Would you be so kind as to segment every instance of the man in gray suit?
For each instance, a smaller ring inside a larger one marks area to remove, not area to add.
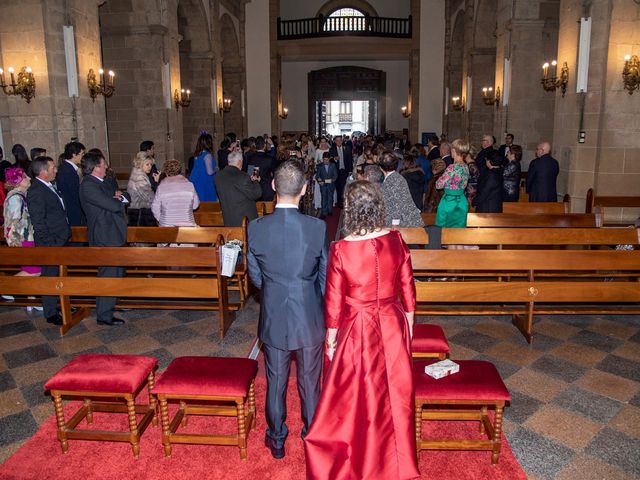
[[[87,220],[89,246],[121,247],[127,242],[127,225],[124,214],[124,204],[129,202],[127,195],[117,191],[114,195],[108,184],[103,183],[107,169],[107,164],[103,156],[98,153],[86,153],[83,157],[81,163],[84,176],[80,188],[80,201]],[[97,297],[96,302],[97,323],[101,325],[123,325],[124,320],[114,317],[113,312],[116,302],[116,297]],[[98,277],[124,277],[124,267],[98,267]]]
[[[243,161],[243,157],[240,152],[235,150],[227,155],[228,168],[223,169],[216,175],[214,180],[222,211],[225,226],[237,227],[242,225],[242,220],[246,216],[250,222],[258,217],[256,202],[262,195],[262,189],[260,183],[260,177],[256,175],[250,177],[246,172],[242,171]]]
[[[274,213],[252,221],[248,227],[248,266],[251,280],[261,291],[261,311],[258,334],[264,345],[267,385],[266,410],[267,428],[265,442],[274,458],[283,458],[285,454],[284,445],[288,432],[286,424],[286,394],[292,352],[296,353],[298,390],[301,398],[301,411],[304,424],[302,434],[304,438],[313,418],[319,397],[319,386],[322,363],[323,343],[325,337],[323,296],[325,288],[327,255],[326,224],[322,220],[299,213],[298,204],[306,189],[304,172],[298,161],[287,160],[277,168],[272,184],[279,198]]]

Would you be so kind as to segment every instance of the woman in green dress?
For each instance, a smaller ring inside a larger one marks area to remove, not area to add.
[[[470,146],[468,142],[457,138],[451,145],[452,155],[454,160],[452,164],[448,166],[442,176],[436,181],[436,189],[444,189],[444,195],[438,206],[436,218],[436,225],[445,228],[462,228],[466,227],[467,217],[469,206],[468,201],[465,195],[465,189],[467,185],[469,177],[469,170],[465,162],[465,159],[469,153]]]

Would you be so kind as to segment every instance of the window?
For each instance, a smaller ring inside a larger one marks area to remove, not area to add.
[[[366,30],[366,19],[364,13],[354,8],[340,8],[331,13],[325,21],[324,31],[361,31]]]

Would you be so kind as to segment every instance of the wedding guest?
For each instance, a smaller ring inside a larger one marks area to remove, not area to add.
[[[198,195],[193,184],[182,175],[182,163],[176,160],[168,160],[164,165],[164,172],[167,176],[160,183],[151,207],[153,214],[160,226],[197,226],[194,218],[193,211],[198,208],[200,203]]]
[[[457,138],[451,145],[452,151],[452,155],[454,160],[452,164],[448,166],[442,176],[436,181],[436,188],[444,190],[444,194],[438,206],[436,218],[436,225],[445,228],[462,228],[466,227],[469,204],[465,195],[465,190],[469,177],[469,169],[465,161],[469,154],[470,147],[468,142]]]
[[[357,181],[346,186],[344,229],[350,233],[346,238],[332,244],[325,291],[326,351],[331,361],[312,425],[304,441],[308,479],[411,479],[419,476],[416,457],[413,390],[410,348],[415,308],[415,288],[409,250],[398,231],[391,231],[385,227],[385,207],[380,187],[367,181]]]
[[[213,202],[218,201],[214,183],[214,177],[216,173],[216,164],[212,154],[213,150],[213,140],[211,135],[204,130],[199,136],[194,153],[195,160],[193,169],[190,173],[189,179],[193,184],[200,200]]]
[[[128,224],[131,226],[157,226],[151,207],[155,197],[154,191],[149,176],[151,172],[153,164],[153,159],[148,153],[140,151],[134,160],[128,183],[127,190],[131,197],[131,203],[128,210]],[[152,177],[157,181],[159,177],[159,172]]]
[[[506,202],[517,202],[519,199],[521,169],[522,149],[521,145],[512,145],[508,148],[506,156],[507,162],[503,171],[504,183],[504,196],[503,200]]]

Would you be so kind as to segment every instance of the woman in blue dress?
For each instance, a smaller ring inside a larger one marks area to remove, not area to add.
[[[189,179],[194,185],[195,189],[200,201],[218,201],[214,183],[214,179],[217,169],[216,163],[212,153],[213,149],[213,140],[211,135],[205,131],[201,133],[198,139],[194,153],[195,160],[192,172],[190,174]]]

